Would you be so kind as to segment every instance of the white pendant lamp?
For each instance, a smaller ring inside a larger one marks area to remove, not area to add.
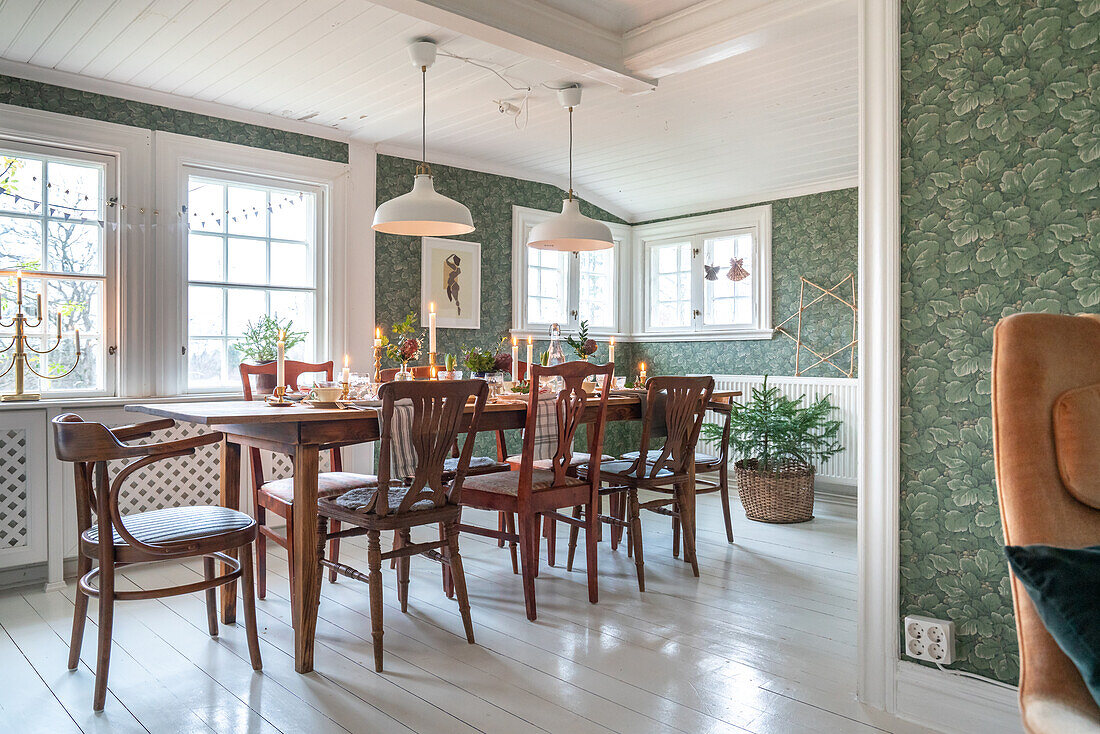
[[[578,200],[574,198],[572,187],[572,110],[580,104],[581,87],[576,85],[558,90],[559,102],[569,110],[569,187],[568,198],[563,199],[562,213],[532,227],[527,244],[532,248],[575,252],[608,249],[614,246],[611,231],[607,225],[580,213]]]
[[[372,228],[377,231],[390,234],[413,236],[434,236],[439,237],[465,234],[475,231],[470,210],[460,203],[436,192],[430,167],[426,160],[426,71],[434,63],[436,56],[436,44],[428,39],[412,43],[409,50],[413,63],[420,69],[422,76],[422,161],[417,165],[412,191],[385,202],[377,207]]]

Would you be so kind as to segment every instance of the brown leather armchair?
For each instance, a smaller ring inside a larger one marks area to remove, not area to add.
[[[1088,488],[1068,486],[1058,465],[1068,458],[1061,431],[1055,438],[1055,409],[1063,407],[1059,400],[1068,390],[1100,384],[1100,315],[1076,316],[1045,314],[1018,314],[1003,319],[994,330],[992,395],[995,466],[1005,542],[1011,545],[1046,544],[1065,547],[1082,547],[1100,544],[1100,480]],[[1048,633],[1024,588],[1015,577],[1011,579],[1020,652],[1020,705],[1025,728],[1032,734],[1063,734],[1100,731],[1100,711],[1076,668]],[[1098,424],[1090,428],[1093,441],[1100,429]]]

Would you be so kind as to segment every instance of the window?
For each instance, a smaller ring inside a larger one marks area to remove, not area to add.
[[[240,389],[239,375],[236,368],[242,359],[234,345],[243,335],[246,325],[264,315],[293,320],[293,330],[306,332],[305,341],[288,350],[288,358],[307,360],[315,359],[318,306],[316,282],[319,235],[324,203],[321,190],[305,187],[280,185],[252,177],[208,173],[195,169],[186,173],[188,225],[186,261],[187,283],[187,386],[188,390]]]
[[[641,249],[644,284],[644,303],[638,312],[642,321],[639,332],[660,341],[720,338],[771,339],[770,206],[762,206],[635,227],[636,246]]]
[[[113,336],[112,318],[115,286],[113,276],[117,230],[106,211],[113,205],[115,161],[110,157],[36,146],[15,146],[0,142],[0,271],[0,346],[6,346],[14,335],[14,328],[1,325],[11,322],[16,312],[17,271],[22,271],[23,312],[31,321],[26,333],[30,337],[24,391],[61,395],[113,393],[114,373],[108,367],[108,348]],[[0,392],[10,392],[15,384],[14,368],[0,378]],[[0,372],[8,367],[14,349],[0,355]],[[48,376],[65,374],[75,364],[73,371],[58,379],[41,379],[29,370]],[[75,331],[79,329],[82,355],[77,363]],[[29,350],[48,350],[56,344],[56,348],[42,355]]]
[[[610,334],[619,332],[618,284],[620,264],[618,254],[630,239],[628,226],[611,224],[615,246],[606,250],[575,253],[528,248],[526,244],[531,228],[557,213],[519,207],[513,207],[513,327],[516,332],[544,335],[550,324],[559,323],[565,331],[577,329],[581,321],[587,321],[592,333]]]

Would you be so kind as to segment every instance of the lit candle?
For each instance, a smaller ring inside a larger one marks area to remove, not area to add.
[[[533,338],[530,336],[528,336],[527,341],[527,350],[526,354],[527,360],[528,379],[530,379],[530,370],[533,363]]]
[[[512,337],[512,382],[519,382],[519,377],[518,343],[516,337]]]
[[[20,269],[17,273],[17,302],[16,307],[17,313],[22,313],[22,301],[23,297],[22,282],[22,272]]]
[[[640,362],[639,382],[644,385],[647,378],[645,362]]]
[[[285,383],[285,330],[280,330],[277,345],[277,381],[276,389],[283,387]]]
[[[349,383],[350,381],[349,356],[345,353],[343,369],[341,375],[341,382],[345,383]]]
[[[613,364],[615,360],[615,342],[612,336],[609,341],[609,353],[608,362]]]
[[[429,351],[431,354],[435,354],[437,350],[436,333],[436,315],[434,302],[430,302],[429,323]]]
[[[375,349],[380,349],[382,346],[382,336],[380,327],[376,327],[376,333],[374,341],[374,345]]]
[[[80,333],[78,328],[75,332],[76,351],[78,355],[81,353],[80,340]]]

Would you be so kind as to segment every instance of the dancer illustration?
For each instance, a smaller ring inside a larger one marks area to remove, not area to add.
[[[459,298],[460,286],[458,282],[458,277],[461,273],[461,258],[456,254],[452,253],[445,261],[444,266],[445,284],[448,301],[453,302],[457,310],[457,315],[461,316],[462,313]]]

